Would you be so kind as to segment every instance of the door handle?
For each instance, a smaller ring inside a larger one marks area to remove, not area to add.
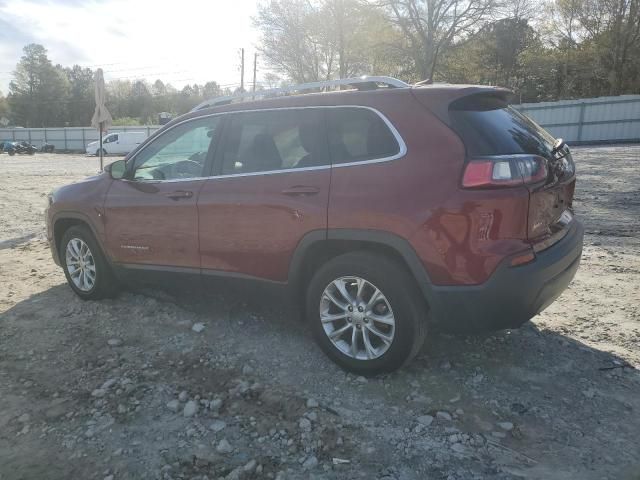
[[[193,192],[189,191],[185,191],[180,190],[171,192],[165,194],[165,196],[174,200],[185,199],[190,198],[193,196]]]
[[[289,188],[282,191],[282,194],[292,196],[302,196],[315,195],[319,193],[321,189],[311,186],[307,186],[300,185],[294,186]]]

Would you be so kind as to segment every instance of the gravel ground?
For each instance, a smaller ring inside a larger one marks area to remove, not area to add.
[[[394,374],[368,380],[343,373],[314,346],[306,330],[277,296],[252,292],[250,302],[232,287],[208,290],[204,298],[151,291],[122,293],[114,301],[82,302],[67,288],[62,271],[53,264],[44,237],[43,211],[47,191],[96,171],[97,159],[70,155],[0,156],[0,479],[257,479],[261,478],[296,479],[640,479],[640,308],[640,145],[574,149],[579,178],[575,206],[587,229],[581,267],[573,283],[557,302],[521,329],[471,337],[433,335],[412,365]]]

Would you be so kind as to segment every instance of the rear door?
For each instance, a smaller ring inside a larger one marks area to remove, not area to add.
[[[114,180],[108,192],[104,206],[107,237],[107,247],[115,262],[134,265],[149,265],[200,269],[197,202],[198,195],[206,180],[205,175],[209,170],[221,125],[221,117],[212,116],[188,121],[171,128],[147,145],[128,161],[126,179]]]
[[[327,222],[327,207],[331,172],[327,149],[322,109],[286,109],[228,114],[223,140],[216,159],[215,177],[208,180],[201,190],[198,207],[200,221],[199,237],[203,274],[227,272],[277,281],[286,281],[291,257],[296,247],[305,234],[314,231],[326,234]]]

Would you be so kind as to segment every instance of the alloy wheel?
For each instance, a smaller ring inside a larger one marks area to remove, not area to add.
[[[381,290],[370,282],[358,276],[344,276],[333,281],[324,289],[320,303],[320,319],[325,333],[333,345],[344,354],[352,358],[360,360],[373,360],[383,355],[390,347],[394,339],[396,322],[390,303]]]
[[[96,278],[96,269],[95,260],[89,246],[81,238],[73,238],[67,243],[66,252],[66,264],[68,273],[76,288],[83,292],[88,292],[92,290],[95,284]]]

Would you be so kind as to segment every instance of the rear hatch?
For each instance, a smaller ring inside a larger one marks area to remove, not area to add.
[[[451,103],[448,111],[450,125],[462,139],[467,149],[467,161],[462,182],[464,188],[507,188],[517,186],[526,186],[530,193],[527,237],[537,251],[547,248],[564,236],[573,216],[572,210],[575,182],[575,167],[569,148],[527,117],[508,104],[507,94],[501,91],[466,96]]]

